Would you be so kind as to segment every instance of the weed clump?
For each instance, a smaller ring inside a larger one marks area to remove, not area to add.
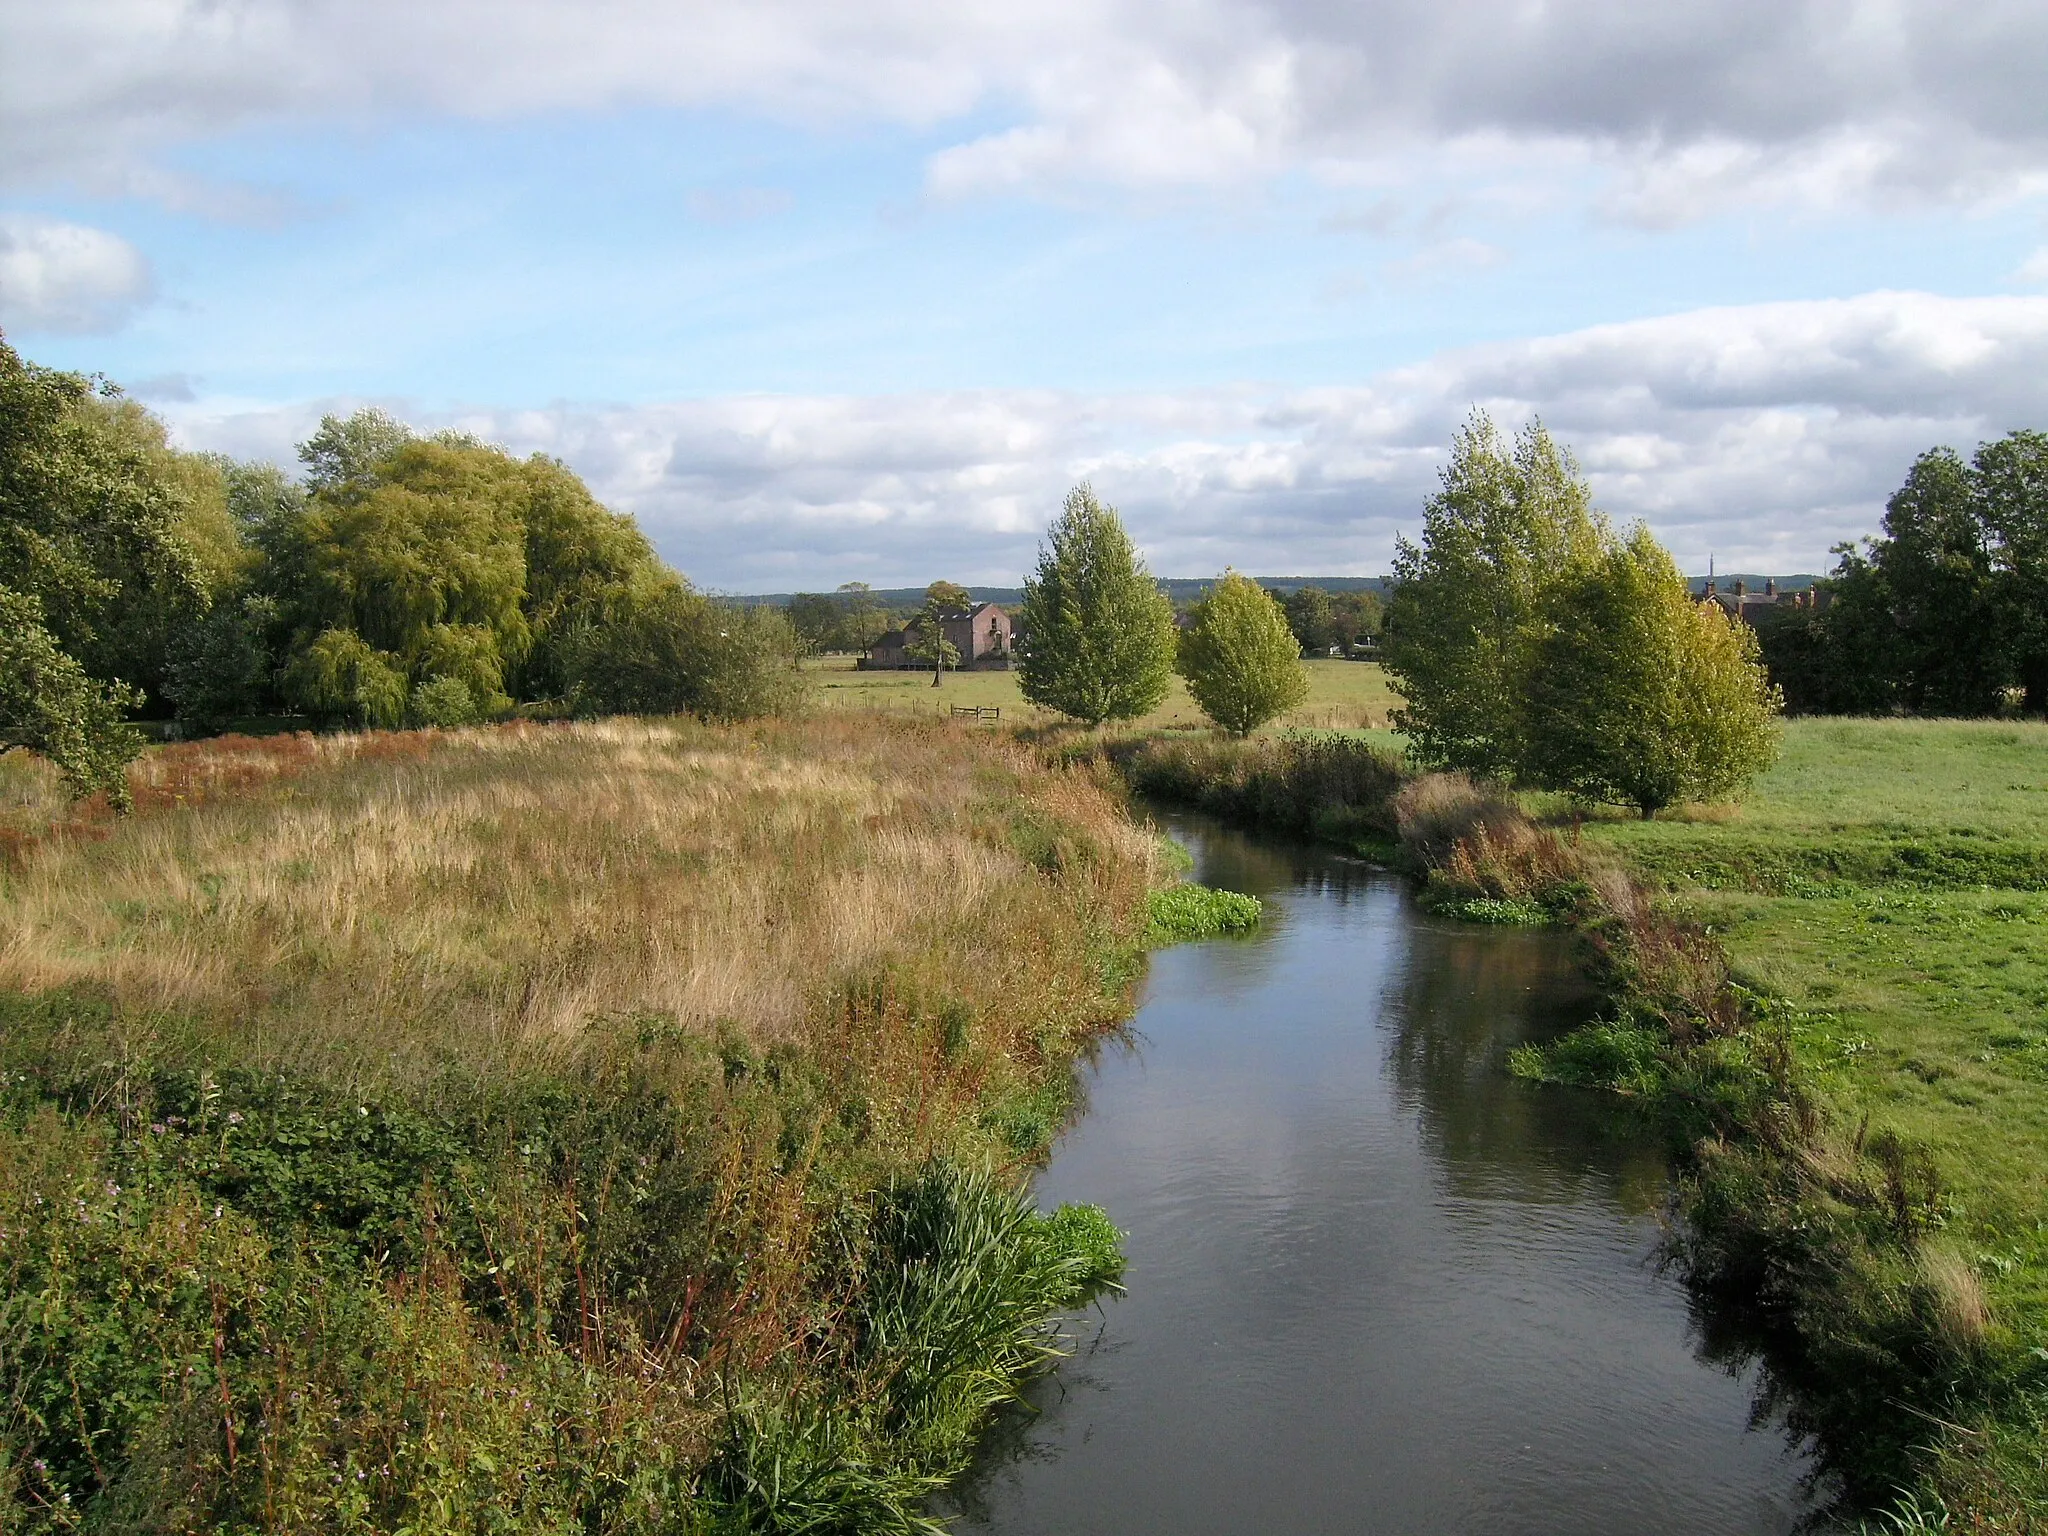
[[[1148,896],[1147,942],[1156,945],[1246,931],[1261,923],[1263,904],[1254,896],[1185,882],[1151,891]]]

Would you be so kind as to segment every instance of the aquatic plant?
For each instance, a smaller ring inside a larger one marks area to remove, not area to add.
[[[1249,930],[1262,920],[1263,904],[1254,896],[1184,882],[1151,891],[1148,895],[1147,943],[1162,944]]]

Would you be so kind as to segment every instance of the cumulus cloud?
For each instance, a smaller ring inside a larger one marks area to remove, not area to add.
[[[122,238],[102,230],[35,215],[0,213],[0,329],[25,332],[102,333],[120,328],[135,308],[149,298],[153,282],[147,261],[138,250]]]
[[[761,0],[743,7],[704,0],[437,0],[105,0],[91,6],[0,0],[0,164],[17,184],[75,175],[168,196],[194,195],[153,158],[166,146],[262,122],[445,113],[483,117],[632,105],[730,108],[807,121],[976,122],[973,132],[933,156],[929,184],[940,195],[1075,182],[1206,184],[1307,167],[1341,178],[1467,147],[1509,145],[1611,170],[1610,211],[1648,223],[1672,222],[1730,202],[2003,198],[2041,189],[2048,166],[2048,8],[2018,3],[1957,9],[1938,0],[1720,0],[1714,5],[1617,5],[1611,0],[1464,0],[992,0],[940,8],[915,0]]]
[[[1705,310],[1454,352],[1347,387],[1092,395],[1046,391],[983,391],[860,397],[747,396],[638,406],[474,410],[413,419],[564,457],[609,503],[637,514],[671,560],[703,581],[738,591],[814,587],[851,579],[906,585],[938,577],[1007,584],[1029,567],[1041,531],[1068,486],[1084,477],[1120,507],[1160,574],[1210,575],[1227,564],[1268,574],[1383,572],[1398,529],[1413,533],[1452,434],[1474,405],[1515,426],[1538,414],[1577,453],[1602,506],[1617,519],[1646,518],[1689,567],[1707,559],[1778,572],[1822,570],[1831,544],[1874,531],[1882,504],[1916,454],[1942,442],[1961,446],[2048,418],[2048,297],[1951,298],[1881,292],[1851,299]],[[284,461],[331,401],[272,411],[201,404],[171,411],[187,442]]]

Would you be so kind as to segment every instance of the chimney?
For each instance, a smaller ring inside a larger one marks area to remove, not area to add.
[[[1764,594],[1767,599],[1775,601],[1778,595],[1775,578],[1767,578]]]
[[[1733,586],[1733,594],[1739,599],[1746,595],[1746,584],[1744,580],[1738,577]]]

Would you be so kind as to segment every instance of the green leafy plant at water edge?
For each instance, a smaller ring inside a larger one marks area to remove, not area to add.
[[[1262,903],[1253,896],[1206,887],[1193,883],[1185,883],[1150,892],[1148,899],[1147,943],[1160,944],[1245,931],[1258,925],[1262,915]]]
[[[1502,926],[1545,926],[1553,921],[1553,913],[1541,903],[1529,900],[1487,897],[1474,897],[1431,904],[1431,909],[1439,914],[1470,922]]]

